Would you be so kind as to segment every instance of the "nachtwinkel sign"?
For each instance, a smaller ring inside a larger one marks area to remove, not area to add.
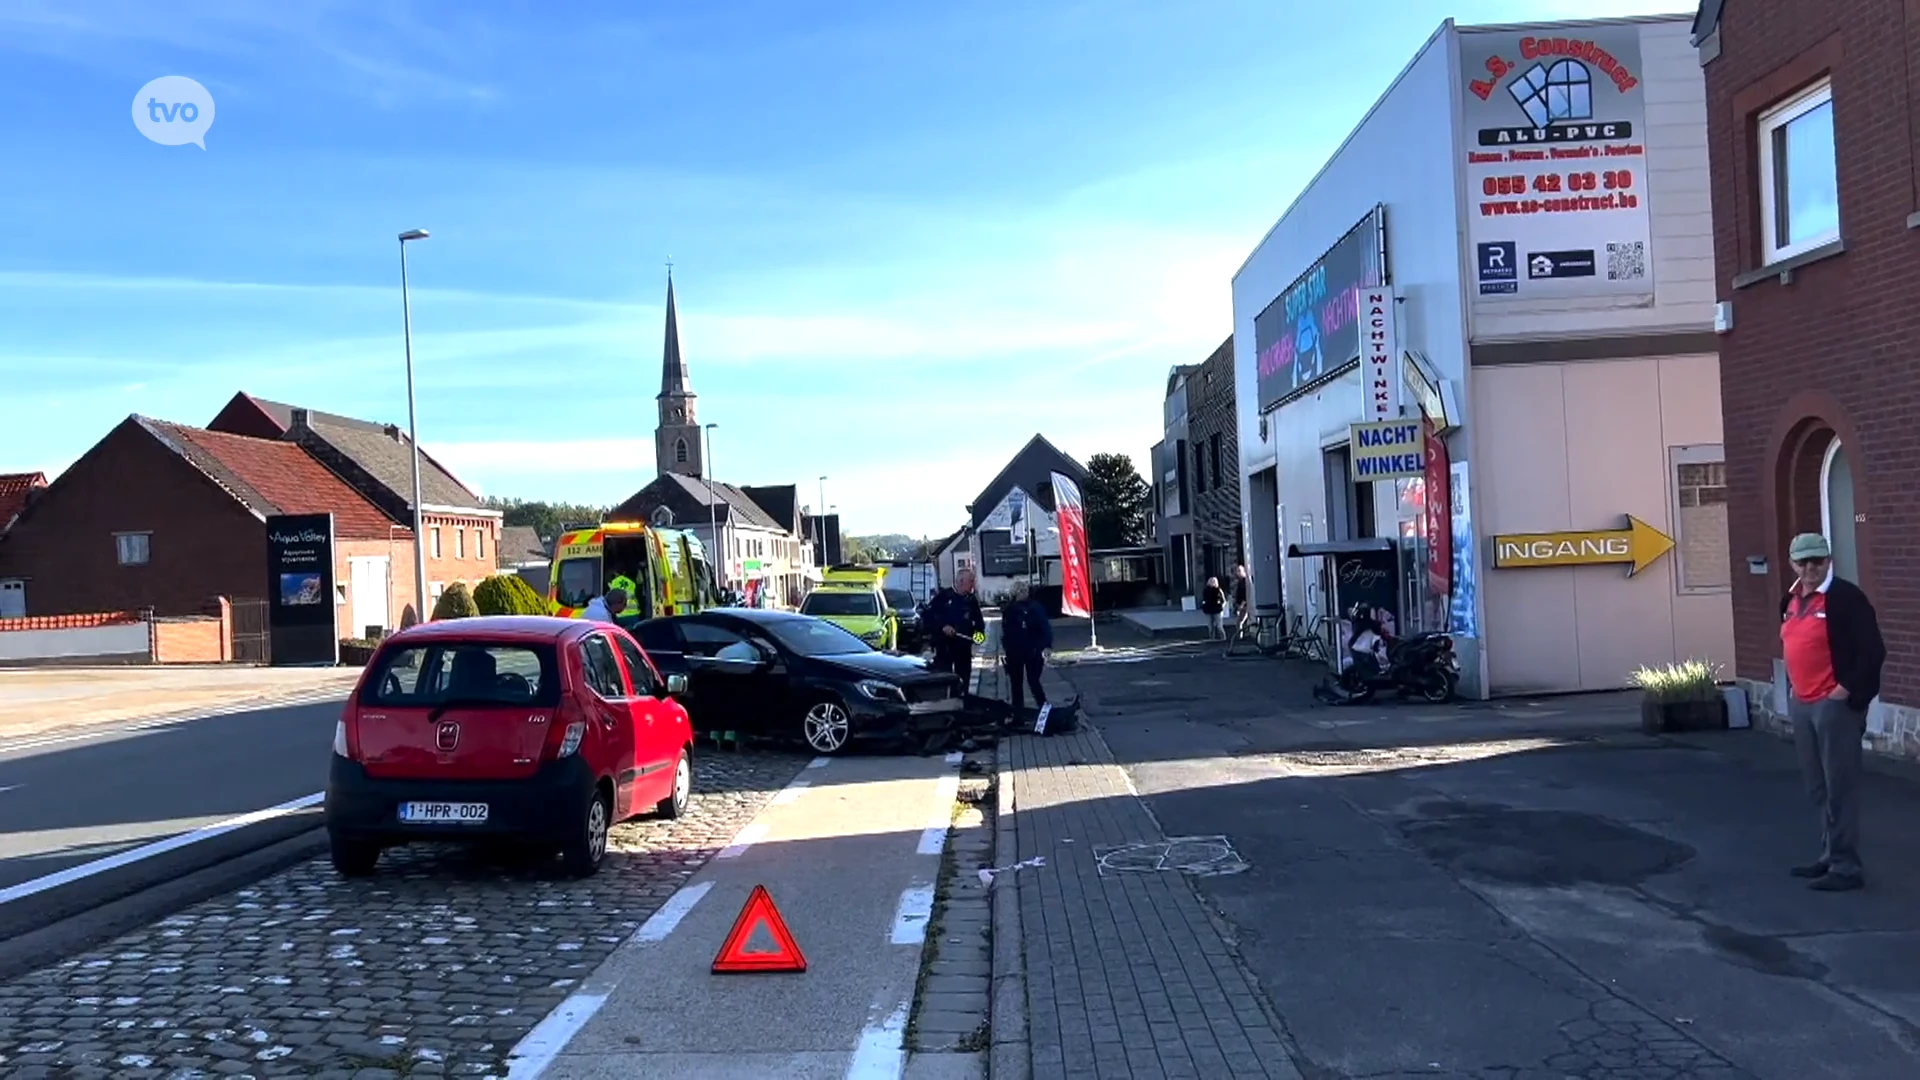
[[[1254,318],[1258,407],[1262,413],[1358,362],[1361,352],[1361,330],[1358,307],[1359,290],[1385,284],[1384,209],[1379,205]]]
[[[280,515],[266,517],[268,621],[270,640],[270,663],[276,666],[334,664],[339,660],[335,597],[334,520],[330,514]]]

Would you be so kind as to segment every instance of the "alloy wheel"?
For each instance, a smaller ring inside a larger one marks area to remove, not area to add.
[[[831,754],[839,751],[846,745],[850,732],[850,720],[844,707],[836,702],[826,701],[811,706],[804,719],[804,737],[809,747],[822,754]]]
[[[690,762],[683,753],[678,760],[672,798],[675,810],[684,810],[689,801],[692,780]]]
[[[588,854],[591,862],[597,865],[602,859],[606,850],[608,835],[608,814],[605,800],[597,796],[590,801],[586,825]]]

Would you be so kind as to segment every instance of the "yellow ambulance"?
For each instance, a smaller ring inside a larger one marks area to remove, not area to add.
[[[717,594],[712,566],[699,538],[686,531],[636,523],[609,523],[564,532],[556,540],[549,573],[549,611],[556,617],[581,618],[588,603],[614,585],[632,585],[630,601],[624,617],[638,619],[693,612],[716,606]]]

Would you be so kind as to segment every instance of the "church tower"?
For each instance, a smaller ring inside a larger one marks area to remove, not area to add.
[[[696,410],[697,396],[691,389],[680,346],[674,290],[669,268],[661,390],[658,396],[658,425],[656,429],[656,465],[659,474],[674,473],[698,477],[704,474],[701,433]]]

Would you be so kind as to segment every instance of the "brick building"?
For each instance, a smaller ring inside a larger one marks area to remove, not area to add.
[[[383,620],[399,606],[389,581],[370,587],[364,571],[356,578],[354,564],[370,559],[406,563],[412,536],[294,443],[230,435],[135,416],[116,426],[33,500],[0,543],[0,578],[20,583],[27,616],[151,609],[161,616],[198,615],[216,605],[215,597],[259,601],[267,595],[265,517],[276,514],[331,513],[335,516],[337,596],[342,628]]]
[[[1187,423],[1193,479],[1192,526],[1197,563],[1196,580],[1203,584],[1207,576],[1218,576],[1231,594],[1228,578],[1234,566],[1245,561],[1238,476],[1238,442],[1235,400],[1233,339],[1231,335],[1186,378]]]
[[[1787,686],[1779,658],[1777,603],[1791,579],[1784,552],[1792,533],[1822,530],[1833,540],[1837,573],[1861,583],[1877,606],[1889,653],[1882,695],[1869,715],[1869,737],[1883,750],[1920,757],[1920,551],[1910,539],[1920,527],[1920,502],[1912,494],[1920,366],[1920,173],[1916,173],[1916,110],[1920,108],[1920,0],[1774,0],[1766,5],[1705,0],[1695,17],[1694,36],[1707,85],[1725,440],[1737,669],[1761,722],[1777,722]]]
[[[399,526],[412,531],[412,454],[407,434],[396,425],[376,423],[275,402],[238,393],[207,426],[212,431],[296,443]],[[496,559],[502,513],[486,507],[482,500],[423,448],[421,452],[421,502],[427,549],[428,611],[446,585],[458,581],[470,586],[497,572]],[[410,555],[390,567],[403,603],[412,603],[412,559]],[[393,625],[400,624],[397,607]]]

